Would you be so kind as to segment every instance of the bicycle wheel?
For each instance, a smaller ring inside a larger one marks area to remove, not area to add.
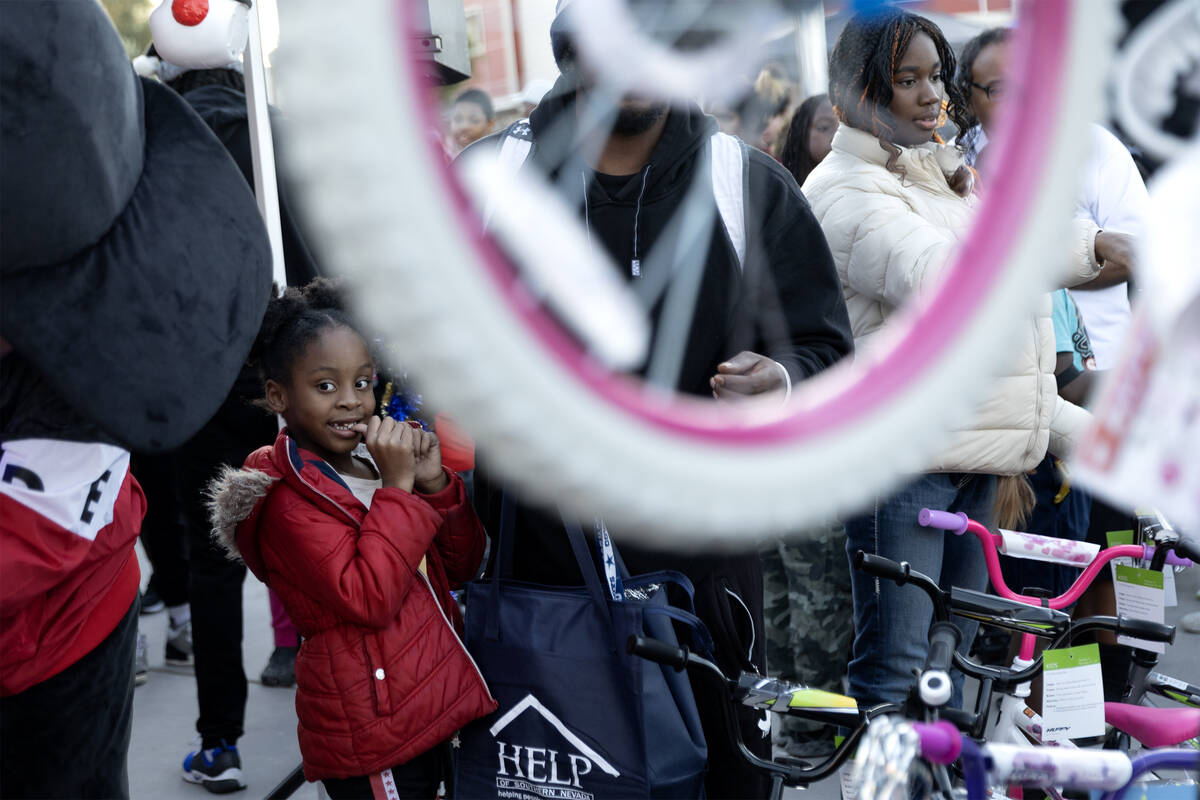
[[[348,0],[334,13],[318,0],[291,0],[281,8],[282,42],[276,61],[279,82],[296,130],[285,161],[303,192],[308,217],[328,262],[351,279],[363,317],[393,338],[424,385],[478,440],[490,463],[525,495],[587,513],[600,513],[641,539],[677,547],[735,543],[766,532],[785,532],[861,503],[913,470],[944,441],[950,424],[969,415],[1018,320],[1014,309],[1029,310],[1048,286],[1044,254],[1060,248],[1069,221],[1084,128],[1098,106],[1109,43],[1117,32],[1113,4],[1065,0],[1026,2],[1015,43],[1022,100],[1006,126],[1022,135],[1001,135],[997,156],[1009,169],[995,178],[975,226],[943,284],[907,311],[890,336],[848,363],[798,386],[784,412],[717,408],[713,403],[654,391],[603,366],[572,339],[522,283],[481,230],[478,210],[425,131],[436,127],[405,3]]]

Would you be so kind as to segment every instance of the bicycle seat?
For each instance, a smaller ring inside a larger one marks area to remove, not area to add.
[[[1123,703],[1105,702],[1105,721],[1150,748],[1173,746],[1200,735],[1200,709],[1174,708],[1156,708]]]

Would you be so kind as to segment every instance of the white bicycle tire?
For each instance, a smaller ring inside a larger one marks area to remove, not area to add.
[[[1049,285],[1044,258],[1066,239],[1085,127],[1099,105],[1105,63],[1117,30],[1114,4],[1066,0],[1038,0],[1031,28],[1053,18],[1059,30],[1042,35],[1039,53],[1056,46],[1059,69],[1034,80],[1057,82],[1034,111],[1045,118],[1021,117],[1022,135],[1041,136],[1041,156],[1021,192],[1024,208],[999,208],[998,226],[1019,219],[992,285],[968,308],[948,308],[962,317],[952,341],[904,343],[936,350],[909,376],[887,370],[905,333],[898,330],[887,344],[796,388],[794,415],[772,423],[732,419],[679,398],[641,415],[613,398],[646,404],[645,394],[626,382],[595,378],[565,363],[543,332],[531,329],[479,264],[491,254],[476,225],[465,222],[463,197],[430,144],[417,80],[401,6],[385,0],[346,0],[335,9],[318,0],[291,0],[280,9],[283,35],[276,62],[281,94],[295,125],[284,162],[302,191],[303,209],[326,263],[349,278],[364,318],[387,333],[425,389],[476,438],[488,461],[523,495],[588,513],[601,513],[630,537],[673,547],[734,545],[763,534],[788,532],[861,504],[920,466],[944,442],[949,425],[968,416],[1017,321],[1012,309],[1030,309]],[[935,308],[967,273],[956,268],[946,285],[909,313],[918,323],[935,318]],[[822,429],[819,416],[858,402],[863,408],[846,423]],[[997,144],[1005,163],[1022,155],[1013,136]],[[971,239],[960,261],[971,258]]]

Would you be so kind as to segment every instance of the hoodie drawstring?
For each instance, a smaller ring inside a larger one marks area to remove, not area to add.
[[[581,170],[581,181],[584,205],[585,221],[585,225],[588,237],[589,246],[592,246],[592,241],[590,223],[590,212],[587,194],[588,186],[588,178],[585,170]]]
[[[641,271],[639,253],[639,228],[640,210],[648,182],[649,173],[652,168],[652,164],[647,164],[643,173],[643,179],[637,202],[635,213],[633,241],[633,254],[631,262],[631,275],[636,278],[641,276]]]
[[[633,239],[633,253],[631,261],[631,275],[636,278],[641,276],[641,269],[639,251],[639,236],[640,212],[645,192],[647,188],[649,175],[653,165],[649,163],[642,172],[642,183],[637,200],[635,211]],[[583,197],[585,225],[590,246],[592,243],[590,220],[590,207],[587,194],[588,186],[588,177],[586,171],[581,170],[581,178]]]

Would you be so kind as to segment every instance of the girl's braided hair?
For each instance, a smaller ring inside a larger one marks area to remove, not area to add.
[[[956,60],[952,49],[938,26],[928,19],[897,8],[886,8],[881,10],[856,14],[849,20],[839,36],[830,59],[830,98],[840,122],[875,135],[890,156],[886,168],[902,175],[895,163],[901,152],[892,141],[895,131],[895,123],[888,109],[893,97],[893,77],[902,57],[917,34],[924,33],[932,39],[941,63],[940,73],[945,94],[945,112],[960,130],[967,130],[969,118],[966,98],[954,81]]]
[[[294,362],[326,328],[343,327],[359,332],[345,311],[346,304],[343,283],[320,276],[301,288],[288,287],[281,296],[273,296],[268,305],[260,331],[250,353],[250,363],[258,367],[263,381],[272,380],[281,383],[288,383]]]

